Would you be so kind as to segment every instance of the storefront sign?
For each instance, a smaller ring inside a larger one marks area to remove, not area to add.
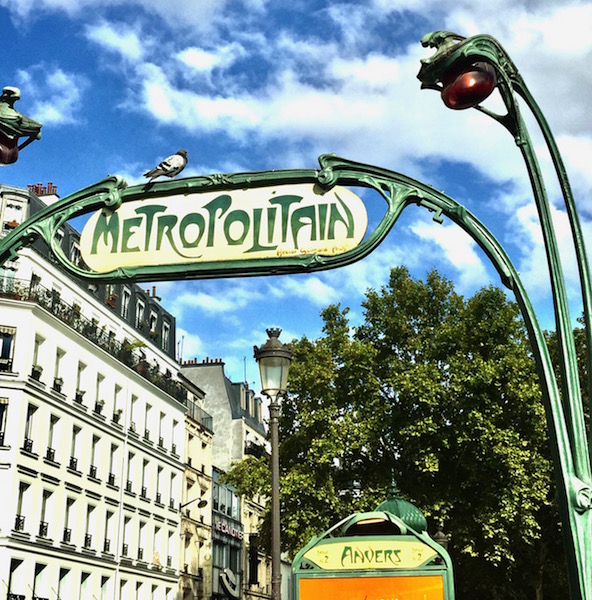
[[[244,534],[242,530],[237,529],[231,525],[225,522],[217,521],[214,525],[216,531],[240,540],[243,540]]]
[[[312,255],[334,256],[355,248],[362,240],[366,232],[368,221],[366,210],[362,200],[347,188],[336,186],[327,191],[315,184],[302,183],[291,185],[222,191],[197,192],[125,202],[115,211],[103,210],[93,214],[83,229],[80,242],[80,250],[85,263],[97,273],[104,273],[120,268],[151,265],[156,266]]]

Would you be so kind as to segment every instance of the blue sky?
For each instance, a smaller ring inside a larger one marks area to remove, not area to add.
[[[587,240],[592,238],[592,121],[588,111],[592,91],[592,3],[572,1],[493,0],[481,3],[465,0],[368,0],[360,2],[180,0],[0,0],[0,31],[4,50],[0,84],[20,87],[22,96],[15,108],[43,123],[42,138],[23,151],[18,162],[0,170],[1,182],[16,186],[53,181],[62,197],[115,173],[131,184],[142,182],[142,173],[179,148],[186,148],[190,159],[184,175],[292,168],[316,168],[319,154],[331,153],[399,171],[433,185],[469,208],[496,234],[517,266],[546,328],[553,327],[545,261],[528,181],[512,139],[500,126],[476,111],[449,111],[434,91],[421,90],[416,76],[422,59],[432,54],[418,43],[425,33],[442,28],[468,36],[485,32],[497,38],[513,58],[550,123],[566,161]],[[499,284],[498,277],[475,245],[453,224],[436,225],[426,211],[409,209],[381,247],[365,260],[343,269],[308,275],[157,283],[165,307],[176,315],[184,359],[223,358],[230,378],[259,385],[251,348],[266,341],[265,327],[281,326],[283,340],[321,334],[319,311],[331,302],[350,307],[352,323],[359,322],[364,291],[386,284],[390,267],[405,264],[417,278],[434,268],[454,281],[460,294],[470,295],[484,285]],[[564,265],[575,318],[581,310],[575,264],[570,251],[567,221],[555,187],[549,186],[559,239],[566,252]]]

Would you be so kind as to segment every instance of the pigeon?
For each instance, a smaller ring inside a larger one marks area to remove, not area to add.
[[[163,175],[172,178],[179,174],[185,167],[187,163],[187,152],[185,149],[181,149],[161,162],[154,168],[143,175],[151,180]]]

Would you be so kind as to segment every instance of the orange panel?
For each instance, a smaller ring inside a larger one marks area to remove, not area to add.
[[[300,579],[299,594],[299,600],[444,600],[443,580],[441,576],[424,576],[365,577],[314,578]]]

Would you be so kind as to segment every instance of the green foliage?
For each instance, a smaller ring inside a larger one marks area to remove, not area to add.
[[[314,341],[304,338],[294,343],[295,354],[290,373],[289,396],[283,403],[280,422],[282,509],[282,545],[292,555],[317,534],[350,513],[374,508],[387,497],[393,473],[401,496],[418,506],[426,516],[433,532],[440,521],[452,536],[451,553],[455,567],[457,598],[525,599],[544,595],[559,599],[566,588],[547,440],[546,423],[534,365],[518,309],[497,287],[484,288],[467,300],[455,293],[451,282],[432,271],[424,282],[412,279],[405,268],[395,268],[383,289],[367,291],[362,326],[351,328],[347,310],[331,305],[321,313],[324,320],[323,336]],[[235,467],[230,475],[240,490],[267,491],[270,487],[265,460],[254,470],[252,459]]]

